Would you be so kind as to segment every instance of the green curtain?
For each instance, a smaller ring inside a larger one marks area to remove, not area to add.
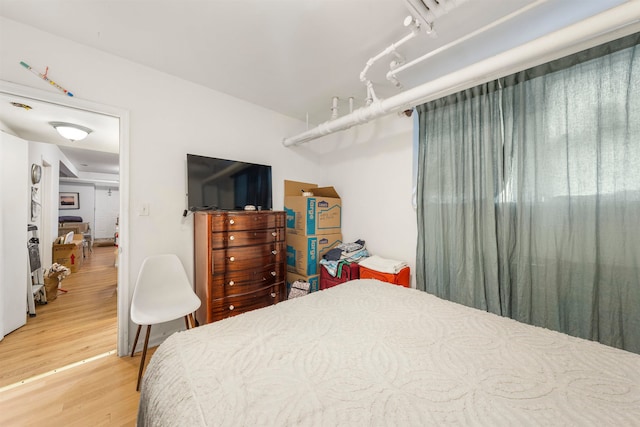
[[[639,34],[634,35],[419,106],[419,134],[417,204],[418,229],[417,288],[450,300],[522,321],[640,353],[640,65]]]

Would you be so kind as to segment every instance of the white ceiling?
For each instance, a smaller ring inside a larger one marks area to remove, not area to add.
[[[31,141],[53,143],[58,145],[63,152],[79,171],[118,174],[119,148],[119,118],[76,109],[27,98],[10,95],[0,92],[0,120],[6,125],[17,135],[23,139]],[[76,142],[69,141],[59,135],[49,123],[55,121],[72,123],[81,125],[93,130],[84,140]],[[17,107],[13,103],[23,105]]]
[[[404,0],[27,0],[0,0],[0,15],[5,17],[145,65],[304,121],[308,113],[311,125],[329,120],[332,97],[339,96],[341,111],[346,111],[348,97],[354,97],[356,108],[363,105],[366,91],[359,77],[368,60],[410,32],[402,24],[409,10]],[[455,6],[450,12],[435,19],[436,38],[423,33],[397,50],[409,61],[468,34],[527,6],[527,12],[450,49],[399,75],[405,90],[515,46],[624,2],[618,0],[438,0],[442,6]],[[378,96],[387,97],[402,91],[385,80],[392,56],[386,56],[372,67],[369,73]],[[1,99],[0,120],[11,126],[35,130],[38,126],[21,122],[15,110],[11,115]],[[90,164],[86,150],[63,148],[66,154],[84,164]],[[51,121],[49,114],[21,114],[31,119]],[[100,139],[100,120],[90,122],[96,127],[89,138]],[[44,133],[33,134],[25,139],[44,138]],[[108,156],[113,157],[113,151],[106,150]]]

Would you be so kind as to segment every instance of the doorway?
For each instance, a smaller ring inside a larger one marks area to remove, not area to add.
[[[128,338],[129,320],[128,309],[129,303],[128,254],[128,239],[127,239],[129,179],[127,164],[129,121],[129,113],[125,110],[95,103],[71,98],[62,98],[56,94],[3,81],[0,81],[0,94],[25,98],[59,107],[78,111],[84,114],[91,113],[118,118],[119,162],[119,190],[117,195],[120,201],[119,206],[118,224],[119,232],[119,243],[116,256],[118,265],[117,278],[117,336],[115,345],[119,356],[126,355],[128,348]],[[43,231],[47,230],[50,235],[57,231],[57,204],[49,203],[48,211],[54,210],[55,214],[43,221]],[[49,176],[49,180],[55,180],[58,176]],[[51,171],[51,167],[44,169]]]

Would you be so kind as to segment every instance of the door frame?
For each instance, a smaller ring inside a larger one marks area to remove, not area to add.
[[[119,219],[118,267],[117,276],[117,356],[125,356],[128,352],[129,330],[129,297],[130,293],[129,272],[129,258],[128,254],[129,246],[129,128],[129,111],[124,109],[70,97],[62,97],[58,94],[45,91],[5,81],[0,79],[0,92],[9,95],[19,96],[66,107],[119,118],[119,194],[120,198]]]

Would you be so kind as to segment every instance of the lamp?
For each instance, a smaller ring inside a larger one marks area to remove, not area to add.
[[[56,129],[57,132],[64,138],[73,141],[78,141],[82,140],[88,136],[88,134],[92,132],[92,129],[82,126],[70,123],[62,122],[50,122],[49,124]]]

